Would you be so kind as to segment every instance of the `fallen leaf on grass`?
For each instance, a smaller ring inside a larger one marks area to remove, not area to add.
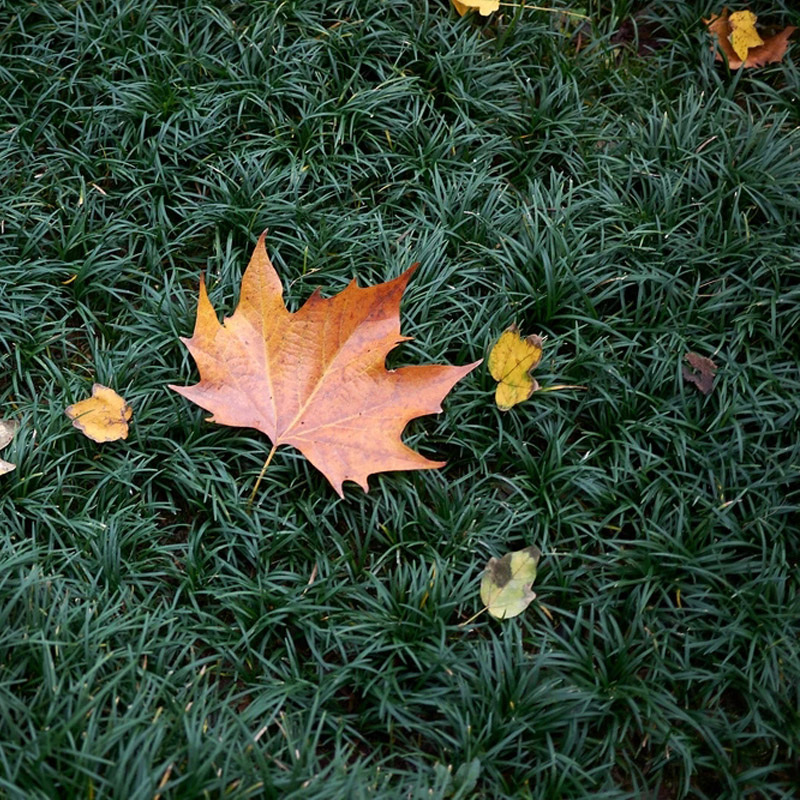
[[[647,57],[653,55],[665,45],[666,31],[662,24],[658,21],[658,16],[648,7],[639,11],[622,21],[616,33],[609,39],[613,45],[635,46],[637,54],[642,57]]]
[[[684,357],[690,366],[683,366],[682,371],[683,378],[687,381],[694,383],[699,390],[706,396],[712,391],[714,383],[714,379],[717,368],[716,364],[710,359],[693,352],[689,352]]]
[[[796,26],[788,26],[774,35],[761,38],[755,26],[758,17],[748,10],[730,13],[725,7],[720,15],[713,15],[709,20],[703,20],[716,43],[719,49],[712,44],[717,61],[727,60],[731,69],[759,67],[782,60],[787,50],[789,37],[796,30]]]
[[[112,389],[96,383],[92,386],[92,396],[68,407],[65,412],[68,417],[73,420],[73,425],[93,441],[101,443],[128,438],[128,422],[132,416],[132,410],[125,400]]]
[[[729,37],[730,44],[740,60],[746,61],[749,50],[765,44],[756,30],[755,25],[757,16],[748,10],[730,13],[729,22],[731,31]]]
[[[477,10],[481,16],[488,16],[499,9],[500,4],[500,0],[451,0],[454,7],[461,17],[471,10]]]
[[[322,299],[318,288],[295,314],[288,311],[283,302],[281,282],[267,254],[262,233],[244,275],[239,302],[234,314],[220,325],[201,278],[197,317],[192,338],[182,338],[197,364],[202,380],[192,387],[169,386],[212,414],[209,421],[228,426],[256,428],[266,434],[273,444],[267,463],[279,445],[295,446],[322,472],[341,497],[343,481],[352,480],[368,491],[368,475],[385,471],[440,468],[445,462],[431,461],[402,443],[401,434],[409,420],[441,411],[441,401],[456,383],[482,362],[462,366],[430,365],[385,369],[385,357],[396,345],[409,339],[400,335],[399,306],[402,295],[416,265],[388,283],[362,288],[353,280],[340,294]]]
[[[517,327],[514,323],[501,335],[489,354],[488,365],[492,377],[499,382],[495,394],[495,400],[499,409],[505,411],[528,398],[540,388],[538,382],[530,374],[540,362],[542,357],[542,338],[534,334],[524,338],[520,334]]]
[[[496,618],[509,618],[521,614],[536,596],[531,587],[536,576],[538,562],[542,553],[536,546],[530,546],[522,550],[506,553],[501,559],[491,558],[488,563],[481,583],[480,592],[481,599],[489,613]]]
[[[4,449],[12,440],[18,428],[18,423],[13,420],[0,420],[0,450]],[[16,469],[16,465],[0,458],[0,476]]]
[[[551,392],[567,389],[587,389],[585,385],[555,385],[541,388],[537,381],[531,377],[531,373],[541,361],[543,345],[541,337],[534,335],[522,338],[516,325],[512,324],[500,337],[490,352],[488,364],[492,377],[499,382],[495,394],[495,403],[501,411],[507,411],[517,404],[527,399],[536,391]]]

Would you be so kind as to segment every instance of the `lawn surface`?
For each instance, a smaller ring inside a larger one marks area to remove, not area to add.
[[[0,415],[19,420],[19,433],[1,455],[18,466],[0,480],[0,796],[11,798],[553,798],[790,798],[799,790],[800,322],[800,51],[765,69],[735,72],[714,61],[700,17],[721,9],[706,3],[654,2],[664,47],[642,57],[613,40],[632,3],[584,1],[595,22],[575,38],[580,21],[508,6],[490,20],[459,16],[442,0],[188,2],[47,0],[6,4],[0,25]],[[235,308],[241,275],[258,234],[269,227],[268,246],[293,310],[318,286],[330,296],[356,276],[362,286],[386,280],[421,261],[402,303],[403,332],[415,338],[392,353],[390,364],[465,363],[481,358],[509,324],[547,337],[538,382],[588,387],[541,394],[503,414],[493,404],[494,383],[483,366],[455,387],[441,414],[412,422],[405,440],[445,469],[372,476],[368,495],[349,483],[342,500],[296,450],[279,448],[249,513],[246,501],[270,445],[257,431],[222,427],[165,385],[196,383],[198,371],[178,337],[192,332],[201,270],[220,316]],[[543,550],[534,604],[513,621],[477,617],[479,577],[488,558],[531,544]],[[87,395],[94,380],[117,389],[134,408],[128,441],[97,445],[72,428],[63,408]],[[714,358],[719,367],[715,389],[706,397],[680,375],[688,351]],[[800,25],[798,7],[789,1],[751,6],[767,23]]]

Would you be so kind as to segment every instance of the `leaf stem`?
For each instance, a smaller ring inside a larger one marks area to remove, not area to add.
[[[263,477],[274,455],[278,445],[273,445],[261,470],[248,501],[248,508],[252,505],[257,492]]]
[[[575,17],[588,20],[590,17],[582,13],[555,8],[533,5],[529,5],[524,1],[520,3],[501,2],[500,5],[504,6],[517,7],[527,10],[541,11],[551,13],[558,13],[567,16]]]
[[[463,622],[459,623],[458,627],[463,627],[467,625],[472,622],[488,610],[488,606],[484,606],[484,607],[471,617]]]
[[[556,391],[564,389],[575,389],[586,390],[588,387],[584,385],[553,385],[555,386],[544,387],[537,390],[539,393],[550,392]]]

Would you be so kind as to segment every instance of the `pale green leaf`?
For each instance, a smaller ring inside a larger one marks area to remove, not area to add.
[[[538,562],[541,556],[541,551],[533,545],[522,550],[506,553],[501,559],[491,558],[487,565],[481,584],[480,591],[481,599],[491,615],[497,618],[509,618],[522,613],[536,596],[531,587],[536,576]]]

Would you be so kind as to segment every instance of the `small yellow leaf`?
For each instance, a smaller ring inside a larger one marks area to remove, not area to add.
[[[757,18],[752,12],[746,10],[731,13],[728,20],[731,28],[730,39],[731,45],[741,61],[746,61],[750,49],[765,44],[755,29],[755,25]]]
[[[459,15],[464,16],[469,10],[477,10],[481,16],[488,16],[499,9],[500,4],[500,0],[452,0],[452,3]]]
[[[113,390],[99,384],[93,384],[91,397],[68,407],[65,412],[69,418],[73,420],[73,425],[95,442],[106,442],[128,438],[128,422],[132,416],[132,410],[125,400]]]
[[[497,618],[509,618],[521,614],[536,596],[531,587],[536,576],[538,562],[542,553],[536,546],[530,546],[522,550],[506,553],[501,559],[491,558],[488,563],[481,583],[480,592],[481,599],[491,615]]]
[[[534,334],[522,339],[516,325],[512,325],[501,336],[490,352],[488,364],[492,377],[499,382],[495,396],[496,403],[499,409],[505,411],[530,397],[533,392],[539,389],[539,384],[530,376],[530,372],[540,363],[542,355],[542,338]]]

